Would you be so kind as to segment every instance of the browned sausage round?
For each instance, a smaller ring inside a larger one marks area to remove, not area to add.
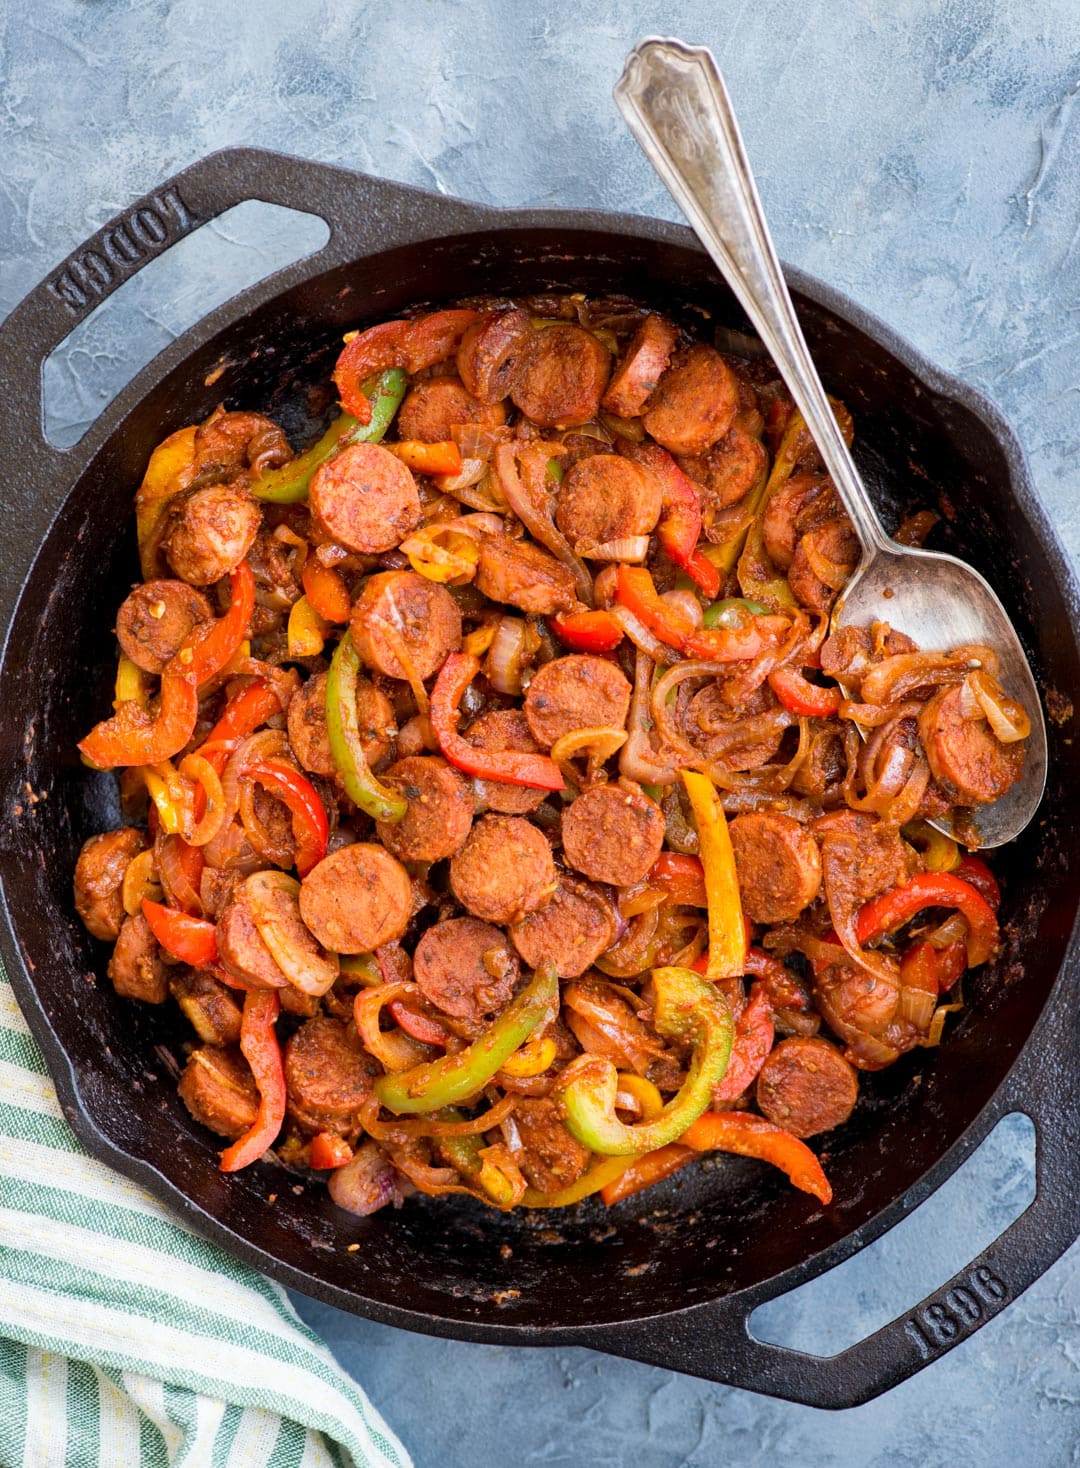
[[[439,377],[417,383],[410,391],[399,410],[396,426],[398,437],[403,440],[418,440],[428,442],[442,442],[452,439],[451,429],[457,425],[476,424],[486,427],[500,427],[506,420],[505,408],[500,404],[485,404],[472,394],[459,379],[452,377]]]
[[[474,917],[462,917],[439,922],[423,933],[414,953],[414,978],[423,995],[432,1005],[455,1018],[477,1022],[503,1008],[511,997],[519,972],[518,962],[502,930]]]
[[[918,859],[904,842],[895,828],[884,826],[875,817],[842,808],[820,817],[811,824],[815,835],[824,842],[832,835],[842,835],[852,838],[856,859],[853,870],[856,881],[855,899],[863,902],[906,882],[918,866]]]
[[[540,907],[549,900],[556,887],[556,873],[550,846],[541,832],[522,818],[502,815],[485,815],[473,828],[463,847],[450,861],[450,885],[459,902],[473,915],[491,923],[506,924]]]
[[[703,454],[730,430],[738,409],[738,383],[732,371],[713,348],[698,344],[675,356],[650,399],[643,420],[646,430],[659,443],[673,454],[693,456]]]
[[[529,685],[524,702],[524,712],[530,732],[538,744],[547,749],[565,734],[581,729],[604,727],[624,728],[626,722],[632,690],[630,683],[616,665],[604,659],[588,655],[573,654],[553,660],[540,667]]]
[[[216,409],[197,430],[194,443],[195,468],[201,473],[212,470],[221,471],[223,477],[230,477],[246,465],[256,470],[278,466],[292,458],[292,452],[282,429],[270,419],[259,413]]]
[[[779,569],[786,571],[792,565],[800,532],[799,521],[805,512],[813,512],[818,501],[828,502],[826,496],[831,500],[829,481],[821,475],[802,473],[794,475],[769,498],[763,518],[763,533],[765,546],[770,558]]]
[[[660,514],[661,500],[659,481],[653,476],[646,476],[633,462],[614,454],[594,453],[575,464],[568,472],[559,492],[555,521],[580,556],[595,556],[599,548],[626,537],[648,535],[655,527]]]
[[[170,506],[168,523],[162,543],[168,562],[178,577],[196,587],[209,585],[230,574],[247,555],[253,544],[261,523],[260,506],[240,487],[218,484],[205,486],[178,497]]]
[[[214,615],[210,603],[203,594],[182,580],[156,579],[141,584],[132,591],[122,604],[117,614],[116,633],[124,654],[141,669],[152,674],[160,674],[166,664],[177,652],[193,626],[211,619]]]
[[[679,334],[674,325],[659,315],[652,314],[645,317],[628,346],[625,354],[616,367],[602,401],[603,409],[622,418],[631,418],[641,414],[667,366],[670,357],[677,344]]]
[[[524,714],[516,709],[490,711],[478,717],[466,732],[465,737],[473,746],[488,752],[512,751],[538,753],[540,748],[532,737]],[[546,798],[547,792],[503,782],[476,778],[473,782],[477,797],[488,810],[504,814],[523,815],[536,809]]]
[[[801,535],[788,574],[789,585],[801,604],[817,612],[827,612],[837,591],[843,586],[858,563],[859,543],[849,520],[845,515],[815,526]]]
[[[244,884],[240,883],[235,889],[232,898],[221,911],[217,924],[217,940],[220,964],[227,972],[249,984],[264,988],[285,988],[288,981],[259,933],[244,893]]]
[[[758,1076],[756,1087],[756,1102],[767,1119],[800,1138],[807,1138],[839,1126],[848,1120],[857,1101],[858,1081],[856,1072],[835,1046],[825,1039],[795,1037],[782,1040],[769,1054]]]
[[[530,614],[547,615],[570,610],[576,602],[575,584],[570,571],[551,555],[530,542],[503,536],[483,536],[481,542],[475,585],[482,594],[495,601],[515,606]]]
[[[744,913],[753,922],[774,923],[793,920],[815,899],[821,887],[822,873],[821,854],[813,835],[793,817],[773,812],[754,812],[738,816],[731,822],[730,832]]]
[[[541,910],[527,915],[510,929],[510,935],[515,947],[526,964],[534,969],[545,957],[554,963],[560,978],[576,978],[582,975],[614,941],[616,932],[615,918],[611,903],[598,891],[585,882],[563,876],[550,902]]]
[[[164,1003],[168,993],[168,971],[162,959],[160,948],[150,929],[146,919],[141,912],[133,916],[125,916],[107,971],[118,996],[155,1004]]]
[[[189,1112],[196,1121],[220,1135],[232,1140],[239,1138],[255,1124],[259,1103],[259,1093],[249,1066],[239,1051],[205,1046],[192,1052],[179,1082],[178,1092]]]
[[[375,555],[392,549],[417,526],[420,519],[420,503],[416,483],[409,469],[383,446],[361,442],[347,447],[316,470],[309,488],[309,506],[316,523],[323,532],[350,550]]]
[[[408,802],[408,810],[401,822],[377,822],[376,827],[378,838],[389,851],[401,861],[435,862],[453,855],[463,844],[472,825],[473,807],[471,788],[467,780],[442,758],[435,756],[414,756],[395,762],[383,777],[386,784],[401,793]]]
[[[988,723],[964,718],[961,707],[961,688],[954,687],[941,690],[922,708],[918,718],[918,731],[934,778],[947,794],[965,804],[989,803],[999,798],[1021,777],[1024,757],[1024,742],[1003,744],[997,739]]]
[[[325,696],[327,674],[321,672],[307,680],[289,702],[287,721],[289,741],[297,760],[307,771],[326,777],[334,777],[336,770],[330,749],[326,719]],[[392,705],[373,683],[362,677],[357,679],[356,692],[357,719],[362,749],[369,766],[375,767],[388,753],[395,726]]]
[[[204,1043],[220,1046],[238,1044],[241,1031],[241,1008],[233,992],[207,972],[179,969],[169,977],[169,992]]]
[[[461,614],[451,594],[443,587],[411,571],[390,571],[371,576],[353,607],[350,627],[353,641],[361,658],[378,672],[398,680],[408,677],[398,654],[402,649],[410,661],[415,675],[422,680],[434,674],[461,642]]]
[[[84,843],[76,864],[74,878],[74,896],[76,911],[92,935],[104,941],[116,941],[125,916],[121,893],[122,883],[131,860],[146,849],[147,841],[142,832],[129,826],[91,837]]]
[[[570,865],[595,882],[607,882],[614,887],[627,887],[633,882],[640,882],[659,855],[664,843],[664,813],[657,804],[641,791],[619,785],[596,785],[580,794],[563,816],[562,825],[563,850]]]
[[[516,1104],[514,1116],[523,1149],[516,1159],[528,1182],[540,1193],[555,1193],[576,1181],[588,1167],[591,1157],[589,1150],[576,1140],[561,1121],[556,1103],[546,1098],[523,1098]]]
[[[304,923],[324,947],[335,953],[364,953],[401,938],[411,915],[412,894],[410,880],[405,868],[380,845],[356,843],[334,851],[315,866],[301,884],[300,908]]]
[[[465,387],[480,401],[487,404],[497,403],[509,394],[524,347],[532,339],[533,331],[528,313],[515,307],[485,317],[468,328],[461,340],[457,355],[457,366]]]
[[[525,343],[511,388],[511,398],[525,416],[542,427],[564,427],[583,424],[596,416],[611,369],[611,355],[597,338],[579,326],[561,324],[538,331]]]
[[[717,511],[740,501],[758,481],[767,468],[768,456],[762,441],[735,425],[726,435],[702,455],[694,457],[682,456],[678,462],[686,475],[704,488],[707,502]]]
[[[323,1130],[345,1131],[356,1125],[356,1112],[370,1093],[372,1081],[379,1068],[363,1049],[355,1034],[340,1020],[326,1015],[318,1015],[304,1022],[286,1044],[284,1052],[284,1069],[290,1114],[304,1130],[312,1132]]]

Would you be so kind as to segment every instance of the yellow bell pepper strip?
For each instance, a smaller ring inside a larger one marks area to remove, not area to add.
[[[325,701],[328,735],[332,756],[346,793],[360,809],[377,820],[395,822],[402,820],[408,809],[407,802],[403,797],[383,786],[370,769],[360,741],[356,701],[356,686],[360,659],[347,632],[341,639],[331,661],[326,684]]]
[[[323,651],[328,630],[328,624],[312,605],[306,596],[300,596],[290,609],[287,630],[287,651],[290,658],[315,657]]]
[[[559,988],[555,965],[542,961],[527,985],[476,1041],[460,1051],[375,1080],[373,1089],[380,1103],[395,1114],[428,1113],[466,1101],[477,1095],[502,1067],[508,1058],[537,1030],[554,1019],[558,1009]]]
[[[606,1184],[600,1189],[601,1199],[609,1207],[647,1188],[680,1170],[699,1155],[692,1149],[677,1143],[672,1143],[632,1160],[617,1178]]]
[[[249,1130],[221,1153],[220,1169],[224,1172],[236,1171],[259,1159],[275,1140],[284,1122],[287,1095],[282,1054],[274,1024],[280,1011],[280,1001],[276,990],[246,992],[241,1022],[240,1048],[252,1071],[260,1097],[255,1122]]]
[[[568,1130],[588,1149],[605,1156],[634,1156],[657,1149],[675,1140],[709,1105],[713,1089],[727,1069],[733,1038],[733,1020],[729,1003],[715,987],[687,968],[665,967],[652,970],[655,1030],[665,1038],[694,1041],[688,1074],[680,1090],[651,1121],[627,1125],[615,1115],[619,1076],[613,1063],[602,1055],[580,1055],[561,1072],[552,1091]]]
[[[518,1169],[514,1168],[515,1178],[498,1165],[498,1153],[505,1150],[484,1145],[482,1138],[474,1135],[440,1136],[437,1142],[437,1150],[471,1187],[483,1195],[484,1200],[503,1210],[513,1208],[520,1200],[525,1190],[525,1182]],[[463,1121],[460,1111],[449,1108],[440,1115],[447,1121]]]
[[[742,976],[746,971],[747,936],[733,851],[724,811],[713,783],[701,773],[683,770],[682,777],[698,830],[701,860],[704,869],[709,929],[709,955],[706,977],[711,980]]]
[[[627,1094],[637,1102],[640,1108],[642,1121],[650,1121],[661,1113],[664,1104],[662,1095],[656,1085],[645,1077],[632,1072],[620,1072],[618,1078],[618,1097]]]
[[[192,808],[189,793],[178,779],[176,771],[168,761],[163,761],[154,766],[141,767],[141,773],[149,796],[156,808],[161,829],[168,835],[179,835],[190,829]]]
[[[119,657],[113,705],[115,711],[121,703],[132,702],[145,709],[149,702],[149,691],[144,673],[122,652]]]
[[[402,541],[398,549],[407,556],[413,571],[438,584],[462,585],[472,581],[476,573],[479,559],[479,546],[475,537],[450,525],[434,523],[419,530]]]
[[[594,1161],[587,1171],[573,1183],[562,1189],[549,1193],[542,1192],[530,1187],[526,1189],[521,1201],[524,1206],[532,1208],[558,1208],[572,1206],[587,1197],[599,1192],[634,1165],[635,1159],[620,1156],[602,1158]]]
[[[901,827],[901,836],[918,850],[926,869],[935,872],[956,872],[961,859],[960,848],[954,840],[922,820],[916,820]]]
[[[320,466],[349,444],[360,442],[378,442],[385,435],[405,394],[407,379],[404,372],[391,368],[366,380],[360,391],[367,408],[368,420],[362,422],[359,415],[343,413],[309,449],[280,467],[264,471],[254,479],[250,487],[253,497],[263,502],[285,504],[306,500],[313,475]]]
[[[152,453],[135,501],[138,545],[143,580],[150,580],[161,574],[162,567],[159,547],[161,526],[170,501],[191,476],[183,473],[193,467],[197,426],[191,425],[168,436]]]
[[[334,568],[325,566],[314,555],[308,555],[300,575],[305,595],[310,605],[318,615],[331,624],[343,624],[349,621],[351,609],[349,593],[341,573]]]
[[[794,1186],[811,1194],[826,1206],[832,1199],[832,1189],[817,1157],[806,1144],[789,1132],[751,1112],[705,1112],[683,1134],[679,1141],[697,1151],[725,1151],[770,1162],[785,1172]]]
[[[553,1038],[546,1036],[540,1039],[533,1038],[505,1061],[501,1070],[514,1078],[526,1078],[541,1075],[549,1069],[556,1057],[557,1047]]]

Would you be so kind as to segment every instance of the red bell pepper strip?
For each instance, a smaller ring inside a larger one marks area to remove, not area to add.
[[[697,548],[702,526],[701,497],[700,490],[666,450],[653,443],[630,447],[629,443],[623,447],[626,454],[658,484],[661,494],[661,513],[656,532],[659,543],[671,561],[690,576],[711,601],[720,590],[720,572]]]
[[[341,573],[332,567],[325,566],[313,556],[307,556],[301,575],[301,580],[308,602],[318,615],[331,624],[342,624],[349,621],[351,609],[349,593]]]
[[[564,779],[556,763],[546,755],[509,751],[486,751],[474,747],[457,732],[460,702],[469,685],[479,672],[481,662],[473,655],[453,652],[446,660],[436,680],[430,699],[430,721],[442,753],[449,762],[465,773],[481,778],[543,790],[560,790],[564,788]]]
[[[255,607],[255,584],[253,571],[247,561],[242,561],[230,575],[231,602],[228,611],[214,623],[207,634],[194,642],[190,637],[177,655],[178,660],[189,668],[199,685],[204,684],[222,669],[236,653],[247,631]]]
[[[161,679],[159,711],[154,718],[134,702],[123,702],[112,717],[97,724],[77,746],[86,760],[99,769],[156,764],[177,754],[190,741],[198,715],[198,692],[193,674],[174,657],[165,667]]]
[[[939,950],[926,940],[921,940],[909,946],[901,958],[900,969],[900,982],[902,987],[919,990],[937,996],[950,990],[967,967],[966,946],[960,941]]]
[[[915,875],[906,883],[867,902],[857,914],[855,925],[856,940],[861,947],[904,924],[926,907],[945,907],[958,909],[968,922],[967,952],[969,965],[974,967],[988,960],[998,947],[999,929],[995,913],[982,895],[968,882],[950,873],[925,872]]]
[[[696,627],[688,616],[678,608],[661,601],[648,569],[619,563],[616,599],[639,619],[659,640],[691,657],[720,662],[744,660],[758,656],[768,648],[778,635],[790,629],[789,619],[773,615],[753,615],[737,626],[709,629]]]
[[[353,1149],[345,1139],[333,1133],[327,1132],[318,1132],[311,1140],[309,1147],[309,1166],[315,1170],[331,1170],[344,1165],[352,1159]]]
[[[293,818],[293,828],[296,841],[296,868],[302,879],[325,857],[329,833],[327,814],[320,797],[310,781],[290,764],[274,759],[267,759],[245,766],[243,773],[262,784],[287,806]]]
[[[1001,901],[1001,889],[994,874],[982,859],[970,853],[964,852],[952,873],[967,882],[977,890],[995,911],[999,909]]]
[[[646,879],[650,886],[662,888],[673,903],[704,908],[708,905],[704,870],[701,860],[693,855],[664,851],[656,860]]]
[[[755,1080],[773,1045],[774,1029],[771,1003],[762,985],[758,983],[751,986],[749,999],[735,1019],[733,1046],[727,1071],[713,1090],[713,1103],[732,1101],[741,1096]]]
[[[680,1142],[699,1151],[725,1151],[766,1161],[785,1171],[794,1186],[813,1195],[824,1205],[832,1201],[832,1189],[816,1156],[804,1143],[789,1132],[750,1112],[705,1112],[680,1137]]]
[[[336,362],[333,377],[343,409],[365,426],[372,420],[372,404],[361,389],[361,383],[377,372],[396,367],[412,374],[447,359],[456,348],[465,331],[481,314],[475,310],[459,309],[437,312],[413,321],[400,320],[381,323],[357,334],[345,347]]]
[[[599,1190],[602,1201],[609,1207],[639,1192],[679,1170],[697,1157],[697,1153],[692,1149],[677,1143],[672,1143],[632,1160],[617,1177]]]
[[[221,743],[244,738],[256,731],[272,716],[281,711],[280,699],[272,684],[267,679],[257,679],[230,700],[221,716],[207,737],[205,744]],[[221,757],[222,768],[227,761],[227,751],[211,751],[205,756],[213,762],[216,755]]]
[[[141,909],[156,940],[172,956],[199,969],[215,963],[218,957],[215,923],[168,907],[148,899],[142,899]]]
[[[623,639],[624,633],[621,623],[607,610],[594,610],[549,618],[549,625],[562,642],[576,651],[584,653],[600,653],[613,650]]]
[[[284,1121],[286,1102],[286,1085],[281,1051],[274,1025],[280,1011],[280,1001],[275,989],[246,992],[241,1023],[240,1047],[252,1071],[260,1097],[256,1119],[250,1130],[221,1153],[220,1169],[224,1172],[236,1171],[259,1159],[276,1138]]]
[[[784,708],[799,716],[824,718],[835,717],[839,712],[842,696],[838,688],[825,688],[811,683],[795,667],[778,668],[767,677],[770,686]]]

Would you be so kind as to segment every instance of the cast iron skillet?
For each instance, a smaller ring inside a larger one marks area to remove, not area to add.
[[[859,1111],[823,1148],[837,1201],[825,1211],[769,1168],[731,1157],[684,1175],[609,1214],[593,1202],[570,1214],[502,1216],[465,1202],[419,1200],[359,1221],[269,1163],[225,1179],[217,1170],[215,1141],[190,1120],[161,1059],[185,1036],[174,1016],[116,1000],[104,975],[105,951],[90,940],[72,911],[71,870],[82,839],[117,822],[113,779],[82,768],[74,743],[110,706],[114,611],[137,573],[131,499],[151,449],[167,433],[208,413],[216,403],[268,410],[299,438],[314,431],[312,384],[325,382],[344,329],[390,316],[409,303],[523,289],[623,290],[689,319],[741,324],[731,299],[687,229],[614,214],[498,211],[270,153],[241,148],[216,154],[186,170],[101,231],[23,302],[0,329],[1,447],[8,513],[1,549],[7,635],[0,672],[0,875],[8,925],[0,943],[15,990],[52,1069],[66,1114],[90,1150],[167,1201],[199,1230],[280,1281],[342,1308],[395,1325],[473,1341],[588,1346],[820,1407],[854,1405],[892,1386],[965,1337],[1044,1272],[1080,1233],[1076,936],[1080,847],[1080,744],[1052,720],[1050,782],[1041,817],[1003,858],[1009,935],[1003,959],[967,991],[968,1006],[939,1051],[921,1051],[864,1083]],[[1017,443],[988,402],[932,368],[873,319],[818,283],[789,272],[802,320],[826,383],[855,413],[858,458],[889,520],[898,504],[943,504],[944,546],[967,556],[1002,593],[1059,718],[1080,695],[1075,582],[1034,495]],[[333,231],[325,249],[230,301],[150,363],[70,453],[51,450],[41,435],[41,361],[98,300],[186,232],[248,197],[321,214]],[[854,1253],[940,1185],[1006,1112],[1027,1111],[1038,1129],[1038,1197],[1007,1233],[921,1306],[840,1355],[824,1359],[757,1342],[745,1324],[753,1308]]]

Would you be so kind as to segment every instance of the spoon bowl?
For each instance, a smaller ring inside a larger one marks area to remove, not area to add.
[[[1018,635],[993,589],[976,570],[952,556],[899,545],[885,531],[839,428],[799,326],[767,225],[728,93],[711,52],[673,39],[647,38],[630,54],[614,95],[628,125],[749,317],[792,395],[851,520],[862,549],[860,564],[833,607],[832,628],[882,621],[911,637],[922,651],[937,652],[972,643],[988,644],[999,655],[1001,687],[1025,707],[1031,721],[1022,777],[997,802],[975,808],[973,821],[982,847],[994,847],[1015,838],[1032,819],[1043,795],[1047,769],[1047,735],[1038,688]],[[951,821],[933,822],[951,833]]]

